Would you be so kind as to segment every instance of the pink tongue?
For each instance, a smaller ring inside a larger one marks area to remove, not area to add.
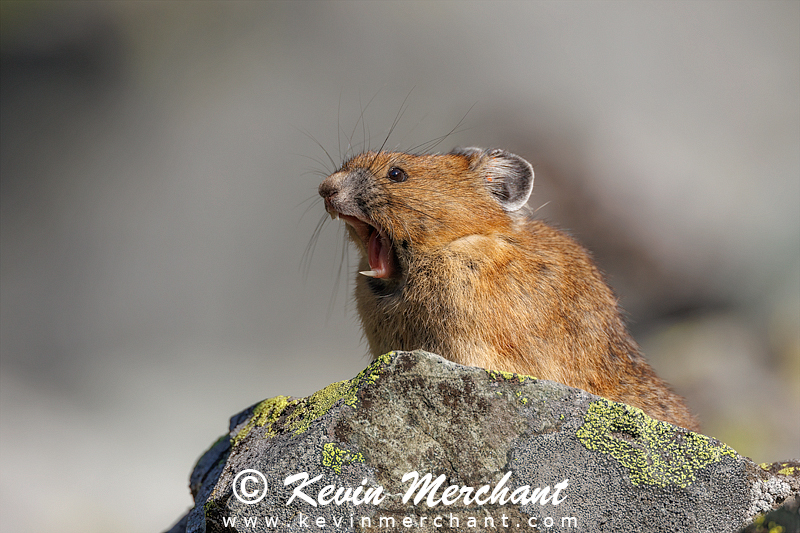
[[[370,267],[375,273],[375,278],[388,278],[391,274],[391,263],[389,255],[391,250],[387,239],[377,230],[370,235],[368,246],[368,260]]]

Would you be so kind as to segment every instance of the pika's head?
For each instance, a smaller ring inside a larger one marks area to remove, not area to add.
[[[503,230],[518,216],[532,192],[534,177],[532,166],[520,157],[502,150],[486,150],[478,148],[455,149],[450,154],[418,155],[399,152],[365,152],[350,159],[320,184],[319,193],[324,200],[326,211],[334,218],[341,218],[347,225],[350,236],[368,262],[370,270],[361,273],[370,277],[389,281],[402,279],[415,253],[433,253],[456,239],[475,234],[488,235]]]

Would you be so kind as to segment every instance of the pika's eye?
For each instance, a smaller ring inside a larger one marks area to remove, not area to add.
[[[405,171],[397,167],[393,167],[388,170],[387,177],[394,182],[400,183],[406,181],[408,177]]]

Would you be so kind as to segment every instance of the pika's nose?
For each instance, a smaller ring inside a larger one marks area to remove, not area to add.
[[[318,191],[321,197],[327,201],[337,194],[339,190],[338,184],[334,183],[333,176],[328,176],[320,185]]]
[[[342,201],[342,194],[341,194],[344,175],[340,171],[327,177],[320,185],[318,191],[320,195],[324,200],[325,210],[332,215],[338,211],[336,204]]]

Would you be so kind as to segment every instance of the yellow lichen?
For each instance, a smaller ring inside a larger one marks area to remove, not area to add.
[[[523,396],[521,391],[516,391],[515,394],[519,401],[524,405],[526,405],[528,402],[528,398]]]
[[[490,370],[486,370],[486,371],[492,380],[518,381],[521,384],[527,380],[537,380],[537,378],[532,376],[504,371]]]
[[[800,474],[798,467],[795,466],[789,463],[784,463],[779,462],[777,463],[762,463],[759,465],[763,470],[768,471],[772,470],[774,468],[781,467],[775,473],[786,476],[794,476]]]
[[[669,424],[652,419],[639,408],[602,399],[592,403],[576,435],[586,448],[610,455],[629,471],[629,478],[634,485],[649,485],[685,487],[693,483],[698,470],[712,463],[720,461],[724,455],[736,458],[736,452],[726,445],[714,443],[707,436],[679,429]]]
[[[232,445],[236,446],[247,436],[254,427],[260,427],[267,426],[266,437],[271,437],[276,434],[272,429],[272,424],[276,421],[287,406],[292,402],[297,402],[291,400],[286,396],[279,396],[262,401],[254,408],[253,414],[246,424],[232,440]]]
[[[320,418],[326,413],[340,400],[350,407],[355,407],[358,400],[357,393],[361,387],[375,383],[379,377],[381,366],[388,363],[396,352],[390,352],[379,357],[353,379],[334,383],[300,401],[297,407],[287,419],[287,426],[297,435],[305,432],[313,422]]]
[[[341,469],[343,465],[354,463],[364,463],[364,458],[362,452],[353,452],[339,447],[334,443],[327,443],[323,445],[322,465],[333,469],[337,474],[341,474]]]
[[[299,399],[291,399],[285,396],[280,396],[265,400],[256,406],[251,417],[246,424],[232,440],[234,447],[246,438],[254,427],[267,427],[263,437],[268,438],[274,437],[277,433],[273,427],[274,424],[289,407],[294,407],[283,422],[283,426],[297,435],[306,431],[312,423],[320,418],[326,413],[340,400],[350,407],[356,407],[358,400],[357,393],[363,386],[374,384],[379,377],[382,365],[389,363],[394,355],[394,351],[379,357],[353,379],[334,383],[305,398]]]

